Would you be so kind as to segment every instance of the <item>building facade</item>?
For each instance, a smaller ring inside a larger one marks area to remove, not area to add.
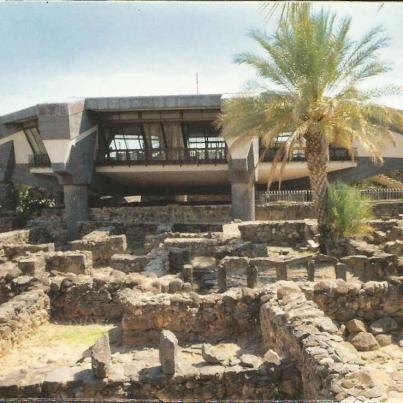
[[[254,219],[255,190],[266,186],[274,155],[280,144],[269,150],[260,149],[258,139],[240,143],[231,143],[224,140],[214,123],[221,110],[222,98],[220,94],[208,95],[139,97],[119,98],[89,98],[73,103],[41,104],[0,117],[0,184],[19,183],[48,188],[58,197],[63,196],[69,232],[73,238],[76,223],[87,219],[89,193],[99,195],[152,195],[231,194],[233,217],[248,220]],[[348,181],[354,181],[402,167],[403,147],[403,134],[394,133],[396,145],[385,145],[383,152],[385,163],[381,166],[373,165],[368,153],[357,144],[355,159],[345,149],[330,147],[329,176],[332,180],[338,178]],[[308,171],[302,150],[296,150],[283,175],[282,188],[308,189]]]

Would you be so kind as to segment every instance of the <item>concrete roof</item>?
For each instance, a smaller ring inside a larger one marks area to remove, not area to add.
[[[136,110],[176,109],[211,108],[221,108],[221,94],[206,94],[204,95],[180,95],[158,96],[126,97],[87,98],[85,101],[85,107],[87,110],[100,111],[113,111]]]
[[[3,124],[10,123],[32,119],[36,118],[38,113],[38,109],[37,105],[36,105],[26,108],[7,114],[0,117],[0,123]]]

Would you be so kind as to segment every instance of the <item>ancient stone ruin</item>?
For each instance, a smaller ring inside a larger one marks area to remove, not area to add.
[[[46,231],[46,220],[52,215],[47,211],[41,218],[31,223],[28,229],[1,233],[0,299],[0,398],[62,398],[193,400],[288,400],[309,399],[350,402],[403,402],[403,216],[371,221],[374,231],[362,239],[344,239],[330,255],[318,253],[316,228],[314,220],[269,221],[143,226],[141,231],[130,231],[121,223],[91,221],[80,224],[81,238],[70,242],[55,228],[63,228],[62,217],[52,217],[51,231]]]

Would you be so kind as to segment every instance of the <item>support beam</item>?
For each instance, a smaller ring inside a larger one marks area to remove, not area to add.
[[[231,213],[233,219],[239,219],[247,221],[251,221],[255,220],[255,165],[256,149],[254,142],[243,142],[245,143],[234,144],[232,145],[231,156],[229,163],[229,176],[231,183],[231,196],[232,206]]]
[[[64,201],[65,207],[66,225],[69,239],[73,239],[77,238],[78,234],[77,223],[81,221],[88,221],[88,185],[64,185]]]
[[[246,221],[251,221],[255,220],[255,189],[254,184],[251,184],[243,182],[236,182],[231,184],[231,192],[232,200],[231,211],[231,215],[233,219],[240,219]]]

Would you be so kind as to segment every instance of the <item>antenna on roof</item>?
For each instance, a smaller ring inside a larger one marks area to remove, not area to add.
[[[199,93],[199,83],[198,76],[198,72],[196,72],[196,92],[198,96]]]

